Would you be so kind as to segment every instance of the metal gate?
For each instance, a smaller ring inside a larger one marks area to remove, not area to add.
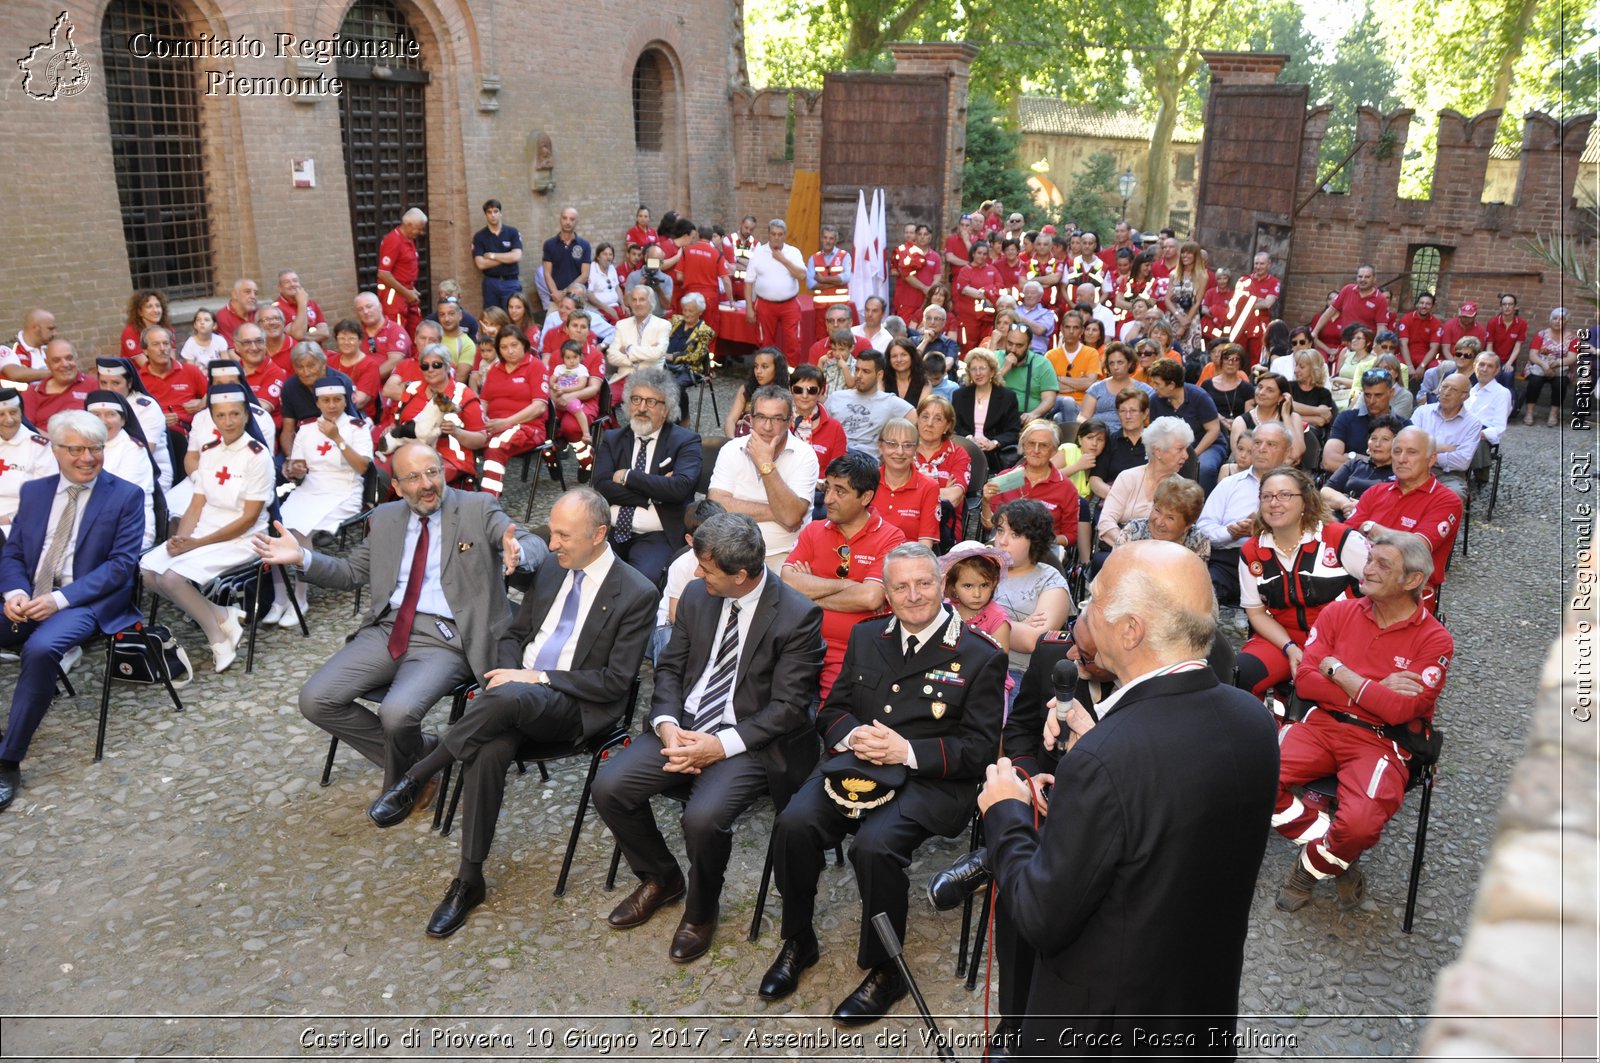
[[[383,237],[399,223],[403,212],[412,207],[427,210],[428,200],[425,91],[430,77],[419,60],[388,60],[379,68],[364,62],[338,62],[337,74],[344,84],[340,114],[358,284],[368,291],[377,285],[378,250]],[[344,40],[415,41],[415,34],[393,0],[357,0],[345,17],[340,32]],[[425,236],[418,244],[420,270],[417,285],[424,309],[431,306],[429,244]]]

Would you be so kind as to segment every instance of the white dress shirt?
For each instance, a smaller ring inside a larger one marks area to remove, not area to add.
[[[761,577],[752,589],[738,599],[723,599],[719,613],[711,653],[698,679],[685,696],[681,720],[693,722],[698,712],[710,678],[715,669],[731,605],[736,602],[740,610],[737,622],[737,656],[742,660],[757,605],[770,574],[763,568]],[[734,729],[737,719],[733,704],[733,691],[738,689],[741,675],[736,668],[734,685],[727,698],[720,721],[725,727],[714,736],[722,743],[725,759],[746,752],[746,744]],[[678,721],[672,714],[662,714],[651,719],[651,729],[657,729],[662,721]]]
[[[598,595],[600,587],[616,560],[616,556],[608,545],[595,560],[583,569],[584,579],[579,590],[579,603],[571,635],[566,640],[556,664],[550,671],[570,671],[578,647],[578,636]],[[564,576],[561,584],[547,611],[543,621],[524,651],[522,660],[524,669],[532,669],[546,641],[551,637],[559,623],[561,614],[573,589],[573,573],[570,569]]]
[[[663,526],[652,500],[650,504],[634,507],[633,530],[635,535],[663,531]],[[631,472],[637,459],[639,446],[643,445],[645,449],[644,469],[647,474],[652,467],[655,450],[661,434],[658,432],[650,436],[634,440],[634,445],[628,456],[627,464],[619,467]],[[620,506],[611,505],[612,525],[614,529]]]
[[[1249,535],[1234,537],[1227,531],[1228,525],[1254,515],[1259,510],[1261,482],[1253,466],[1219,481],[1206,503],[1196,523],[1198,530],[1210,540],[1215,547],[1234,548],[1241,547]]]
[[[801,281],[777,261],[769,244],[761,243],[750,254],[746,270],[746,281],[759,301],[782,302],[794,298],[800,290]],[[792,245],[783,244],[782,255],[804,274],[804,258],[800,250]]]
[[[943,607],[930,624],[918,632],[913,633],[908,631],[902,622],[898,627],[899,648],[904,656],[909,656],[908,650],[910,642],[913,637],[917,640],[917,650],[924,648],[929,641],[937,637],[951,620],[949,605]],[[910,745],[908,739],[905,763],[909,770],[915,771],[918,767],[914,750]],[[853,748],[853,736],[864,728],[859,726],[850,731],[835,749]]]
[[[1473,383],[1464,405],[1467,412],[1483,425],[1483,436],[1492,444],[1499,444],[1506,429],[1513,403],[1512,393],[1495,379],[1487,384]]]
[[[424,579],[416,604],[416,611],[452,620],[453,613],[444,593],[441,580],[442,564],[442,508],[429,515],[429,544]],[[389,601],[391,607],[398,610],[403,602],[410,577],[412,561],[421,527],[420,518],[414,511],[409,513],[406,533],[402,549],[398,580]]]

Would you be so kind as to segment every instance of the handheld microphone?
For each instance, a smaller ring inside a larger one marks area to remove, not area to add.
[[[1059,730],[1056,748],[1065,752],[1067,746],[1067,738],[1069,731],[1067,720],[1069,706],[1074,699],[1078,680],[1078,668],[1076,663],[1068,658],[1055,663],[1052,673],[1052,682],[1056,702],[1055,715]]]

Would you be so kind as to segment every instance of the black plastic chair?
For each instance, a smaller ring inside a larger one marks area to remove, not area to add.
[[[971,438],[960,435],[951,437],[969,454],[970,475],[961,518],[961,538],[969,540],[975,538],[980,527],[979,516],[983,488],[989,478],[988,456]]]
[[[558,410],[552,402],[547,411],[547,440],[524,456],[522,479],[527,480],[530,463],[537,457],[540,465],[534,469],[532,485],[529,489],[522,518],[524,525],[530,519],[542,469],[548,467],[551,476],[560,486],[562,492],[566,491],[566,481],[561,458],[569,446],[557,438],[560,421]]]
[[[641,689],[640,677],[636,675],[630,685],[622,715],[616,725],[594,737],[572,742],[546,743],[525,743],[518,751],[519,766],[526,761],[537,761],[542,780],[549,781],[547,761],[587,755],[590,761],[554,893],[563,897],[590,801],[594,778],[602,762],[609,758],[612,752],[631,743],[631,730]],[[442,835],[450,834],[463,783],[458,777],[439,830]],[[478,691],[475,687],[466,694],[466,700],[472,700]]]
[[[160,677],[173,704],[175,712],[183,712],[184,708],[166,666],[165,654],[159,639],[149,633],[143,622],[137,622],[130,628],[105,637],[106,653],[97,733],[93,762],[97,763],[102,760],[108,723],[111,683],[119,678],[116,666],[118,644],[126,646],[136,640],[141,642],[151,672]],[[71,685],[67,683],[68,693],[72,694]],[[136,582],[135,597],[137,601],[138,586]],[[65,672],[59,677],[65,682]]]
[[[707,495],[718,455],[722,446],[728,442],[728,438],[718,435],[702,439],[702,466],[696,486],[696,494],[703,497]]]
[[[245,604],[245,622],[248,626],[246,664],[245,673],[252,674],[262,600],[261,588],[263,584],[270,583],[269,566],[262,561],[250,561],[218,575],[200,588],[201,594],[209,600],[227,608],[242,600]],[[288,603],[295,613],[303,638],[309,638],[309,629],[294,592],[294,577],[285,566],[281,571]]]
[[[775,855],[775,829],[769,840],[755,906],[748,934],[748,940],[753,943],[759,939],[764,912],[770,887]],[[842,843],[834,847],[836,866],[842,866],[845,860]]]
[[[453,724],[461,717],[471,692],[476,689],[475,681],[470,680],[460,684],[450,692],[451,706],[448,723]],[[437,829],[441,823],[446,793],[449,789],[453,766],[453,762],[445,768],[435,804],[433,826]],[[331,736],[319,786],[324,787],[330,786],[331,774],[339,744],[339,737]],[[389,687],[383,686],[361,695],[356,699],[380,705]]]

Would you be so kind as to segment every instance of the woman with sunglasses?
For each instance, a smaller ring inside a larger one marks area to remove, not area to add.
[[[418,360],[421,379],[404,384],[392,427],[387,434],[392,441],[422,437],[434,430],[438,431],[436,446],[445,468],[446,482],[452,484],[471,482],[476,476],[476,452],[485,446],[488,438],[485,432],[481,400],[468,386],[455,380],[448,352],[441,344],[432,343],[423,348]]]
[[[1362,325],[1349,325],[1342,334],[1344,344],[1335,362],[1330,384],[1336,404],[1342,409],[1353,408],[1359,389],[1357,382],[1376,357],[1371,348],[1375,332]]]
[[[1271,686],[1288,682],[1297,670],[1310,631],[1324,605],[1353,594],[1369,553],[1366,540],[1353,529],[1333,521],[1312,480],[1301,470],[1279,467],[1262,480],[1253,536],[1241,546],[1239,568],[1240,600],[1252,632],[1237,658],[1237,685],[1261,698]]]
[[[214,656],[214,671],[221,673],[235,660],[237,647],[243,636],[243,610],[218,606],[203,597],[197,586],[232,568],[255,559],[250,537],[265,528],[276,477],[270,450],[247,431],[251,416],[245,389],[238,384],[219,384],[208,391],[207,406],[219,437],[199,447],[199,459],[191,478],[194,493],[170,538],[143,556],[140,565],[150,589],[177,605],[201,627]]]

